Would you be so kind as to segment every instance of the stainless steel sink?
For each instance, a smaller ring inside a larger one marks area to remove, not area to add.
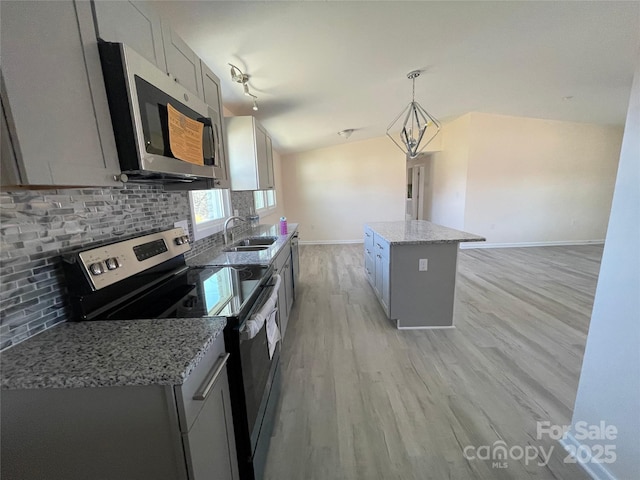
[[[268,246],[252,245],[236,245],[238,246],[234,246],[224,249],[225,252],[241,252],[258,251],[265,250],[269,248]]]
[[[278,237],[250,237],[234,243],[230,247],[247,246],[268,246],[274,244]]]

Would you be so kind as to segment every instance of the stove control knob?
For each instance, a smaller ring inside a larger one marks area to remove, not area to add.
[[[116,258],[108,258],[105,263],[108,270],[113,270],[119,267],[119,266],[118,262]]]
[[[99,275],[103,273],[104,273],[103,267],[101,263],[92,263],[89,268],[92,274],[95,275]]]
[[[185,244],[189,244],[189,238],[190,237],[186,236],[181,237],[183,238],[183,243]]]
[[[176,237],[175,240],[176,245],[180,245],[184,244],[184,237]]]

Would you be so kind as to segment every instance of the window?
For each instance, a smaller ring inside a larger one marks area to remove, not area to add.
[[[190,202],[192,223],[194,230],[194,239],[198,240],[205,237],[222,231],[225,218],[230,216],[231,207],[230,202],[229,190],[215,189],[208,190],[190,191]]]
[[[257,213],[261,213],[269,211],[275,209],[276,205],[276,197],[275,190],[264,190],[260,191],[254,191],[254,205]]]

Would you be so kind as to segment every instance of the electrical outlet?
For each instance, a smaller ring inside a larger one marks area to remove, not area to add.
[[[234,216],[239,216],[239,211],[238,209],[234,209]]]
[[[188,221],[186,220],[181,220],[183,221],[178,221],[174,223],[174,228],[177,228],[182,227],[185,233],[185,234],[189,235]]]
[[[427,271],[428,269],[428,259],[419,259],[419,271]]]

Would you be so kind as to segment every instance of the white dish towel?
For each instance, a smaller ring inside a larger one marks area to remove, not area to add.
[[[247,339],[251,339],[256,336],[266,321],[266,330],[270,360],[273,356],[277,343],[281,338],[281,336],[276,321],[278,293],[279,287],[281,283],[281,276],[276,274],[273,277],[275,284],[272,288],[272,292],[261,309],[252,315],[245,325],[244,333]]]

